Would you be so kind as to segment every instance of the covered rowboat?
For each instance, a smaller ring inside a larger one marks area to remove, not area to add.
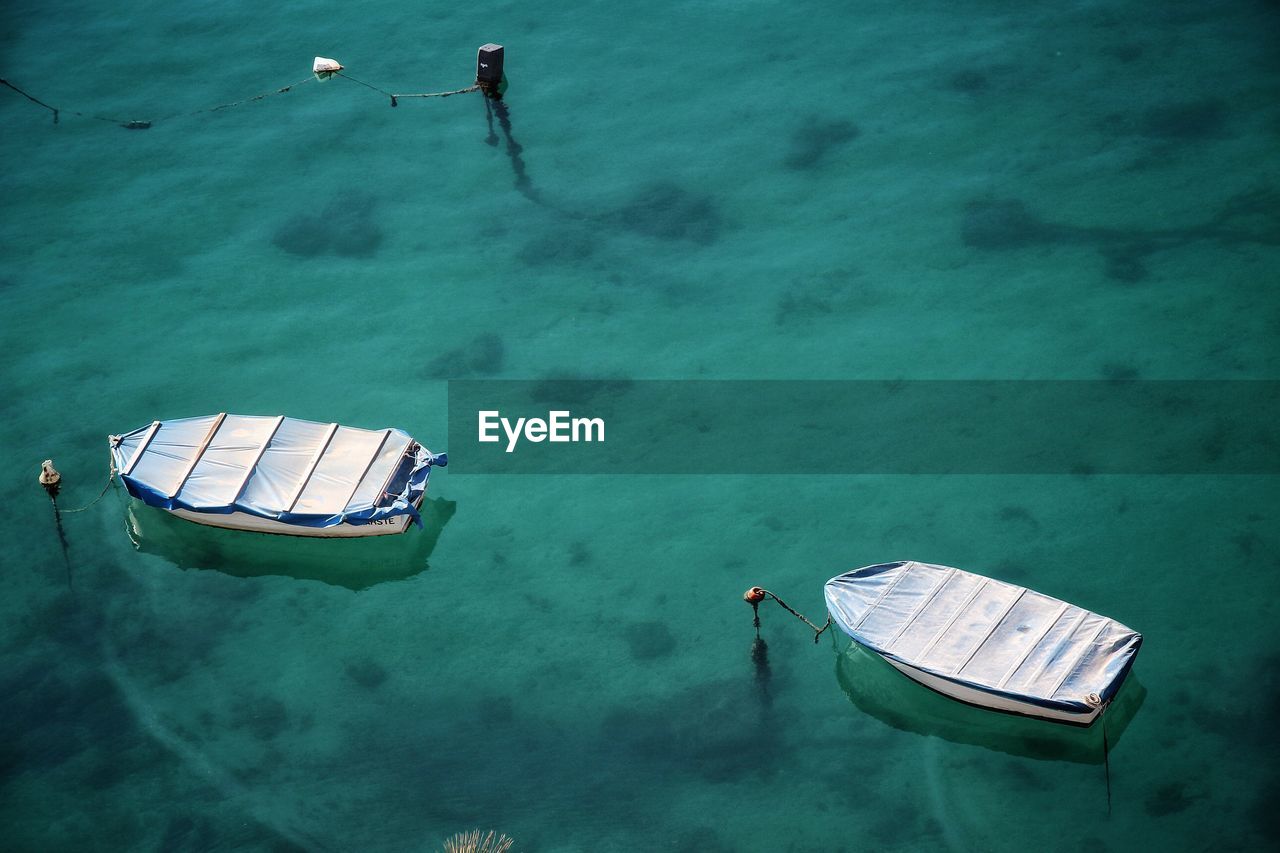
[[[230,415],[224,414],[157,422],[109,439],[113,464],[130,495],[147,504],[199,524],[252,531],[314,537],[355,537],[401,533],[412,523],[422,526],[417,511],[425,495],[431,467],[447,465],[447,454],[434,454],[400,429],[368,430],[283,417]]]
[[[1140,634],[1111,619],[1028,589],[945,566],[906,561],[867,566],[833,578],[825,584],[825,598],[834,625],[910,678],[949,697],[984,708],[1077,725],[1089,726],[1113,699],[1130,670],[1143,639]]]

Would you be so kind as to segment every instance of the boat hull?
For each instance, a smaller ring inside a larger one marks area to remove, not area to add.
[[[168,510],[172,515],[198,524],[220,528],[292,536],[318,538],[351,538],[388,535],[404,533],[412,522],[408,514],[360,525],[355,525],[344,523],[328,527],[309,527],[287,523],[239,512],[223,514],[199,513],[181,509]]]
[[[1011,697],[986,692],[942,678],[886,656],[879,655],[900,672],[918,683],[947,697],[975,707],[1044,720],[1086,727],[1091,725],[1103,709],[1102,704],[1083,713],[1072,713],[1061,710],[1041,707],[1028,702],[1019,701]]]

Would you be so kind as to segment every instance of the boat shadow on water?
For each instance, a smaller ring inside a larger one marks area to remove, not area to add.
[[[195,524],[130,499],[125,512],[126,531],[138,551],[155,555],[183,569],[213,570],[237,577],[283,576],[304,580],[314,580],[358,591],[379,583],[406,579],[423,572],[443,530],[456,511],[456,502],[429,498],[421,505],[422,530],[411,528],[403,534],[353,538],[309,538],[224,529]]]
[[[904,676],[882,658],[857,643],[836,640],[836,678],[853,706],[896,729],[1034,759],[1094,764],[1104,764],[1103,730],[1109,748],[1113,750],[1145,699],[1146,691],[1132,671],[1102,718],[1088,728],[1034,719],[972,706],[940,694]]]

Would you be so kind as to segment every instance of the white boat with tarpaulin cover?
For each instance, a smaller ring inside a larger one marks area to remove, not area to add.
[[[1025,588],[949,567],[909,561],[872,565],[832,578],[825,586],[825,599],[834,625],[912,679],[951,698],[985,708],[1083,726],[1091,725],[1114,698],[1132,666],[1143,639],[1140,634],[1111,619]]]
[[[109,439],[113,464],[129,494],[147,504],[202,525],[310,537],[354,537],[403,533],[411,524],[422,525],[417,511],[426,493],[431,467],[447,465],[447,454],[434,454],[400,429],[369,430],[278,416],[251,416],[222,414],[157,422]]]

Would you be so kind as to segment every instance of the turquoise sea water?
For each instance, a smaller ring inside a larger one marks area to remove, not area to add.
[[[442,450],[446,378],[1273,379],[1280,375],[1280,7],[1275,3],[762,2],[427,5],[77,3],[17,1],[0,11],[3,78],[64,111],[60,120],[8,89],[0,90],[0,313],[4,527],[0,558],[0,845],[9,850],[429,850],[472,826],[503,831],[528,850],[1262,850],[1277,843],[1277,480],[1273,477],[1141,476],[433,476],[428,531],[390,542],[292,543],[191,528],[111,493],[87,512],[63,516],[67,558],[35,474],[49,456],[65,474],[64,508],[89,503],[106,477],[105,436],[160,419],[230,411],[402,428]],[[744,588],[761,583],[813,618],[825,579],[854,566],[907,557],[979,570],[1109,614],[1146,635],[1133,682],[1145,694],[1110,750],[1111,815],[1096,728],[1055,749],[1028,746],[1042,734],[964,714],[831,649],[775,607],[762,612],[770,668],[754,666]],[[338,58],[354,77],[391,92],[440,91],[470,84],[477,45],[506,45],[511,145],[476,95],[399,103],[342,78],[220,111],[164,120],[302,80],[316,54]],[[130,131],[70,112],[156,122]]]

